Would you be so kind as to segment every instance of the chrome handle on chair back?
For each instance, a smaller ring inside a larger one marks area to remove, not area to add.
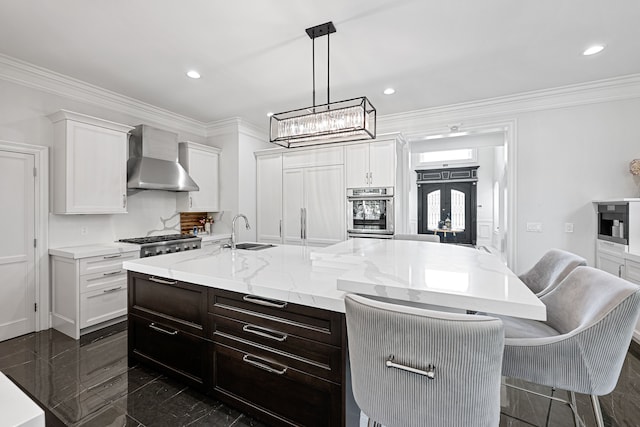
[[[386,367],[390,368],[394,368],[421,375],[425,376],[430,379],[435,379],[435,366],[430,364],[427,367],[427,371],[422,370],[404,365],[395,363],[393,361],[395,356],[391,355],[385,362]]]

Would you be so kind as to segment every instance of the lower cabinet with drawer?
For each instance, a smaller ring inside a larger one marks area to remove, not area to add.
[[[206,392],[210,383],[210,371],[208,359],[209,347],[207,317],[207,287],[200,286],[168,279],[129,272],[128,299],[129,316],[128,341],[129,364],[133,365],[137,361],[144,362],[183,381],[201,391]]]
[[[122,261],[137,259],[140,251],[136,248],[129,252],[120,251],[99,256],[80,258],[72,258],[61,256],[51,256],[52,298],[52,327],[78,340],[80,335],[124,319],[127,314],[127,273],[122,268]]]
[[[213,391],[215,396],[273,425],[294,426],[339,426],[344,424],[344,399],[345,333],[344,316],[340,313],[216,289],[209,289],[209,315],[214,342],[213,353]]]
[[[271,425],[278,426],[345,426],[345,394],[346,330],[344,314],[270,299],[130,272],[128,288],[129,323],[128,344],[129,363],[146,363]]]

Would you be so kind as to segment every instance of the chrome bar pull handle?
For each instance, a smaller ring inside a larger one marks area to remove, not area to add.
[[[430,379],[435,379],[435,366],[429,364],[426,371],[400,364],[394,363],[394,356],[390,355],[388,359],[384,362],[387,368],[394,368],[421,375],[425,376]]]
[[[276,369],[268,365],[269,361],[263,359],[249,354],[247,354],[243,357],[243,361],[263,370],[279,375],[285,374],[288,368],[284,367],[280,369]]]
[[[103,293],[109,293],[117,291],[123,288],[121,287],[123,286],[119,286],[114,288],[108,289],[103,291]]]
[[[255,325],[248,324],[243,326],[243,331],[280,342],[286,341],[288,334],[272,330]]]
[[[304,240],[304,208],[300,208],[300,236],[301,240]]]
[[[307,214],[306,208],[303,208],[303,231],[304,229],[303,235],[303,239],[307,240],[306,239],[307,235],[307,229],[306,231],[307,223],[306,213]]]
[[[282,219],[280,219],[279,222],[279,237],[282,238]]]
[[[119,270],[117,271],[105,273],[103,273],[103,276],[110,276],[120,274],[122,270]]]
[[[123,194],[122,197],[122,205],[123,203],[122,207],[125,208],[127,207],[127,198],[126,194]]]
[[[109,259],[118,258],[122,256],[122,254],[114,254],[116,255],[103,256],[103,259]]]
[[[192,208],[193,207],[193,203],[192,196],[189,196],[189,208]]]
[[[149,279],[150,281],[162,284],[171,285],[175,285],[179,282],[176,280],[168,280],[159,278],[152,276],[153,277],[149,277]]]
[[[148,327],[158,332],[164,333],[165,334],[174,336],[178,334],[178,332],[177,330],[169,331],[159,327],[154,324],[156,323],[151,323]]]
[[[266,299],[250,295],[246,295],[242,297],[244,301],[256,304],[273,308],[277,308],[281,309],[287,307],[287,302]]]

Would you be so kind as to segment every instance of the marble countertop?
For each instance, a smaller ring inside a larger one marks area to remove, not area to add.
[[[413,241],[370,239],[351,239],[317,251],[312,254],[314,265],[328,267],[348,264],[348,270],[337,279],[337,288],[346,292],[405,301],[417,304],[426,304],[457,309],[469,310],[542,320],[546,320],[546,307],[507,266],[496,256],[476,249],[454,245]]]
[[[325,268],[312,265],[309,247],[281,245],[257,251],[235,250],[213,246],[191,251],[123,262],[123,268],[129,270],[146,274],[244,293],[340,312],[344,312],[344,292],[336,289],[336,280],[346,270],[337,268]]]
[[[20,426],[29,427],[34,427],[45,426],[45,416],[44,411],[10,380],[5,375],[0,372],[0,414],[2,414],[2,425],[20,427]]]
[[[116,242],[111,243],[101,243],[85,245],[73,246],[58,248],[49,248],[49,254],[51,255],[74,259],[78,259],[99,256],[107,255],[120,252],[120,253],[139,252],[141,246],[133,244]]]
[[[74,259],[78,259],[96,256],[101,256],[119,252],[124,253],[140,251],[141,245],[119,242],[109,242],[107,243],[100,243],[54,248],[49,248],[49,254],[62,257]],[[230,234],[214,234],[210,235],[202,234],[197,237],[201,237],[203,242],[215,240],[219,240],[230,239]]]
[[[206,234],[198,234],[198,237],[201,237],[203,242],[205,241],[218,240],[230,239],[231,238],[231,234],[210,234],[212,235]]]
[[[162,277],[336,311],[344,312],[344,295],[348,292],[400,300],[421,305],[425,304],[463,310],[467,309],[542,320],[546,319],[546,308],[532,292],[496,256],[474,249],[458,246],[424,242],[374,239],[352,239],[326,248],[314,248],[284,245],[258,251],[233,250],[218,247],[123,262],[123,267],[129,270]]]

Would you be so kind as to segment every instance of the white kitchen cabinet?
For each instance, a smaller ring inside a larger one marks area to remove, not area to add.
[[[624,274],[624,278],[629,281],[638,285],[640,285],[640,259],[639,261],[628,259],[625,259]],[[634,337],[637,341],[640,341],[640,319],[639,319],[635,328]]]
[[[257,198],[257,241],[263,243],[281,243],[282,239],[282,156],[280,152],[275,154],[263,155],[257,156],[256,160]]]
[[[596,268],[606,271],[618,277],[624,277],[625,261],[624,253],[625,254],[624,245],[612,242],[601,240],[597,240],[596,257]]]
[[[54,125],[53,154],[52,212],[58,214],[110,214],[127,212],[127,149],[128,133],[132,127],[64,110],[61,110],[49,116]]]
[[[346,168],[346,188],[352,188],[381,187],[395,187],[396,161],[396,144],[395,140],[383,140],[379,141],[349,145],[345,146]]]
[[[283,243],[288,244],[307,244],[311,246],[325,246],[345,240],[346,236],[346,223],[344,175],[343,165],[327,165],[314,167],[287,169],[283,170],[282,215],[283,221],[282,225]]]
[[[181,142],[179,145],[179,161],[180,163],[199,187],[199,191],[178,193],[177,200],[178,210],[181,212],[215,212],[219,211],[219,157],[221,150],[218,148],[191,142]]]
[[[52,327],[77,340],[82,334],[124,319],[127,313],[127,273],[122,268],[122,261],[137,259],[139,255],[139,250],[136,246],[131,249],[120,249],[103,255],[78,258],[72,256],[51,256],[52,298]]]

